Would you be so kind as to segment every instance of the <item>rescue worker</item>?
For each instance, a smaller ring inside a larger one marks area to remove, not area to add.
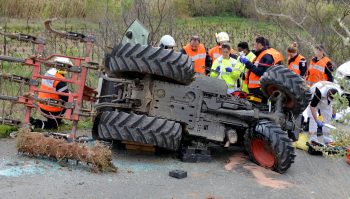
[[[160,39],[159,46],[160,47],[166,49],[173,50],[173,49],[176,45],[176,43],[173,37],[169,35],[165,35]]]
[[[334,67],[330,59],[326,56],[325,55],[324,47],[321,45],[319,45],[315,47],[314,52],[315,56],[310,62],[309,68],[308,68],[306,80],[310,86],[320,81],[328,81],[333,82],[333,77],[332,72],[334,71]]]
[[[247,83],[249,93],[261,97],[263,102],[267,102],[267,100],[264,96],[260,88],[261,88],[260,82],[260,78],[268,68],[278,63],[279,59],[276,54],[272,54],[271,51],[266,48],[266,39],[263,37],[257,37],[255,40],[254,46],[256,54],[257,57],[255,58],[253,62],[252,62],[245,56],[241,56],[240,58],[240,62],[244,64],[247,69],[248,69],[246,77],[246,85]]]
[[[32,117],[30,122],[35,128],[48,129],[57,129],[60,124],[62,124],[62,118],[55,118],[64,114],[65,110],[64,108],[55,106],[48,105],[43,103],[38,103],[43,116],[47,118],[47,120],[43,121],[39,119],[33,119]],[[48,91],[57,92],[69,93],[68,84],[64,82],[56,80],[42,79],[40,90]],[[64,102],[68,102],[68,96],[64,96],[56,94],[50,93],[38,92],[38,99],[45,99],[60,100]],[[50,68],[45,74],[45,76],[59,78],[64,78],[64,76],[67,72],[64,70],[59,70],[55,68]],[[57,63],[62,64],[73,66],[72,62],[68,58],[62,57],[56,57],[54,61]]]
[[[222,44],[222,55],[215,60],[211,68],[212,72],[210,73],[210,77],[214,78],[218,78],[224,80],[228,87],[227,94],[230,94],[237,90],[237,81],[239,80],[244,67],[240,68],[236,67],[237,60],[231,57],[230,58],[230,54],[231,48],[229,44]]]
[[[239,52],[239,56],[237,59],[237,61],[236,68],[240,68],[243,72],[241,78],[242,81],[239,83],[241,83],[242,91],[247,93],[249,92],[248,89],[247,85],[244,80],[245,80],[246,74],[246,69],[243,63],[239,61],[240,57],[243,56],[247,57],[250,62],[253,62],[256,57],[254,53],[250,51],[249,47],[247,42],[240,42],[237,47],[237,48]]]
[[[342,91],[339,85],[332,82],[326,81],[320,81],[311,86],[310,90],[313,94],[312,100],[307,108],[307,111],[309,119],[309,126],[310,140],[318,142],[317,135],[317,128],[322,128],[323,137],[324,145],[329,143],[333,141],[329,136],[329,128],[324,127],[325,124],[330,124],[332,118],[335,119],[336,115],[336,111],[332,107],[333,96],[337,93],[342,96]],[[318,113],[323,116],[323,121],[319,121]]]
[[[196,36],[192,36],[189,43],[185,46],[183,48],[181,51],[183,54],[187,54],[190,58],[191,57],[194,63],[194,70],[197,74],[198,73],[205,75],[206,67],[206,62],[207,52],[203,44],[199,42],[201,41],[200,40],[199,36],[195,35]]]
[[[225,32],[221,32],[217,34],[216,35],[216,41],[217,45],[214,47],[210,49],[208,53],[213,63],[218,57],[220,57],[222,54],[222,49],[221,45],[224,43],[229,43],[230,41],[229,35]],[[230,51],[230,56],[234,58],[237,58],[235,49],[234,51],[232,48]]]
[[[298,43],[294,42],[288,47],[287,51],[288,55],[288,69],[299,75],[304,78],[307,70],[307,66],[306,59],[300,54],[299,53],[298,49],[297,44]]]

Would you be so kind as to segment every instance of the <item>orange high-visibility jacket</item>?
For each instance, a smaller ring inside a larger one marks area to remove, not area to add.
[[[40,89],[43,90],[47,91],[56,92],[56,88],[59,81],[56,80],[42,79],[42,83]],[[45,104],[39,103],[39,107],[44,110],[50,112],[59,112],[63,110],[63,108],[62,107],[58,107],[50,106]],[[41,99],[49,99],[58,100],[60,99],[59,95],[55,94],[40,92],[38,94],[38,98]],[[63,76],[56,71],[58,70],[50,70],[44,74],[46,75],[44,76],[49,76],[59,78],[64,78],[64,76]],[[64,88],[65,91],[68,88]]]
[[[327,81],[328,79],[328,78],[325,72],[327,65],[327,63],[331,61],[330,58],[326,57],[323,57],[323,58],[316,62],[312,59],[310,63],[310,65],[308,69],[306,81],[311,85],[320,81]]]
[[[255,73],[251,72],[248,70],[246,79],[246,83],[248,86],[248,88],[259,88],[261,87],[260,82],[260,76],[256,75]],[[272,56],[267,49],[261,52],[258,57],[256,57],[254,61],[254,65],[257,66],[259,65],[260,61],[266,54],[270,54]],[[268,67],[267,65],[266,67]]]
[[[208,54],[211,58],[213,63],[218,57],[220,57],[222,54],[221,46],[218,45],[214,47],[209,50]],[[235,50],[231,49],[231,52],[229,53],[234,54],[237,52]]]
[[[193,51],[191,46],[192,45],[188,44],[183,48],[188,56],[191,57],[194,62],[194,70],[196,73],[200,73],[205,74],[205,66],[206,54],[206,50],[203,44],[199,44],[197,51]]]
[[[299,75],[300,75],[301,72],[299,66],[301,60],[304,59],[305,59],[302,55],[298,54],[298,55],[293,62],[290,62],[289,66],[288,64],[288,69]]]
[[[283,58],[284,60],[282,53],[273,48],[266,49],[267,53],[268,54],[269,54],[273,57],[274,61],[275,66],[276,65],[280,62],[281,63],[283,63]]]

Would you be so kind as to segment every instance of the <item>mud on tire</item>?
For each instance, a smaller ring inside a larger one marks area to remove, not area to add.
[[[93,134],[99,139],[104,140],[115,140],[136,142],[144,144],[148,144],[160,147],[166,149],[170,150],[175,151],[179,148],[181,139],[182,128],[180,124],[176,122],[154,117],[150,117],[145,115],[138,115],[133,113],[129,113],[118,111],[106,111],[101,114],[98,119],[98,124],[94,124],[94,130]]]
[[[304,80],[298,75],[294,73],[287,68],[283,66],[274,66],[269,68],[260,79],[261,86],[262,90],[268,97],[272,95],[273,91],[278,90],[285,94],[287,96],[287,100],[284,106],[285,109],[294,113],[294,115],[299,115],[305,110],[308,105],[312,95]]]
[[[136,45],[128,43],[124,44],[120,44],[114,47],[112,53],[106,56],[105,65],[107,69],[116,76],[124,76],[136,74],[142,75],[143,74],[148,74],[164,78],[178,83],[185,84],[189,84],[192,80],[194,75],[194,71],[192,61],[188,56],[181,53],[166,49],[162,48],[153,47],[149,45],[145,46],[138,44],[134,44]]]
[[[276,125],[269,121],[259,121],[255,126],[251,127],[245,135],[244,144],[247,151],[251,160],[259,165],[277,172],[282,173],[286,172],[291,165],[294,161],[295,155],[295,150],[292,145],[292,141],[288,137],[287,133],[282,130],[278,125]]]

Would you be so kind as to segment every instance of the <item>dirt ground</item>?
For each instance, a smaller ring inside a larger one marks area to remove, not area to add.
[[[17,154],[14,139],[1,139],[0,144],[0,186],[1,198],[87,198],[178,198],[193,199],[213,198],[217,199],[230,198],[257,198],[261,199],[284,198],[339,198],[350,199],[350,165],[346,164],[345,160],[335,160],[318,156],[311,156],[303,151],[297,150],[297,156],[295,162],[286,174],[280,174],[261,168],[250,162],[244,154],[237,149],[223,150],[217,149],[213,155],[213,161],[209,163],[184,163],[175,158],[173,154],[154,155],[150,154],[130,152],[123,150],[113,149],[113,162],[119,169],[117,173],[106,173],[98,174],[89,172],[87,167],[83,165],[76,166],[74,162],[69,162],[68,166],[63,167],[56,163],[45,159],[34,159]],[[189,177],[182,179],[169,178],[168,172],[175,169],[186,170]]]

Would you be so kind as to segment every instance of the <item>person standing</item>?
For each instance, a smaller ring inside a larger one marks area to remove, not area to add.
[[[58,106],[54,106],[39,102],[39,108],[43,115],[48,120],[44,121],[39,119],[30,118],[30,122],[35,128],[48,129],[57,129],[62,122],[61,116],[65,113],[65,108]],[[38,98],[44,100],[52,100],[64,102],[68,102],[68,96],[60,95],[57,93],[69,93],[69,91],[67,83],[63,81],[57,80],[46,79],[42,79],[42,84],[41,82],[40,90],[48,92],[38,92]],[[52,77],[60,79],[64,79],[64,76],[67,72],[64,70],[59,70],[55,68],[50,68],[44,75],[48,77]],[[62,57],[56,57],[54,62],[71,66],[73,66],[72,62],[68,58]],[[48,93],[53,92],[55,93]]]
[[[240,78],[242,72],[243,72],[242,68],[236,67],[237,60],[233,59],[235,58],[230,57],[230,54],[231,48],[229,44],[222,44],[222,55],[215,60],[211,68],[212,70],[210,73],[210,77],[224,80],[228,87],[227,94],[230,94],[237,90],[237,83]]]
[[[274,59],[273,55],[271,53],[266,47],[266,41],[264,37],[256,37],[254,45],[256,57],[252,63],[246,56],[241,56],[239,60],[240,60],[240,62],[244,64],[247,69],[248,69],[246,77],[246,85],[247,83],[249,93],[252,94],[256,95],[262,98],[263,102],[267,102],[267,99],[265,99],[263,94],[261,90],[260,79],[260,78],[268,68],[276,64],[277,64]]]
[[[288,69],[299,75],[304,78],[307,70],[307,66],[306,59],[300,54],[299,53],[298,49],[297,44],[298,43],[294,42],[288,47],[287,51],[288,53]]]
[[[185,45],[181,51],[183,54],[187,54],[193,60],[194,64],[194,70],[197,74],[198,73],[205,75],[206,70],[206,62],[207,52],[203,44],[199,42],[201,41],[200,40],[199,36],[195,35],[191,37],[190,42],[186,46]]]
[[[160,39],[159,46],[160,47],[166,49],[173,50],[173,49],[176,45],[176,43],[173,37],[169,35],[165,35]]]
[[[315,47],[314,51],[315,57],[314,56],[310,62],[310,64],[307,73],[306,82],[311,86],[316,83],[320,81],[328,81],[333,82],[334,80],[332,73],[334,71],[334,67],[329,57],[325,56],[325,51],[323,45],[319,45]]]
[[[249,47],[247,42],[240,42],[237,47],[237,48],[239,52],[239,56],[237,59],[237,61],[236,68],[240,68],[241,71],[243,71],[240,79],[243,81],[240,81],[240,85],[242,89],[243,92],[249,93],[247,84],[246,83],[244,80],[245,80],[246,74],[247,72],[245,66],[242,62],[239,61],[241,56],[243,56],[247,57],[250,62],[253,62],[256,57],[254,53],[250,51]]]
[[[208,53],[213,63],[218,57],[220,57],[222,54],[222,44],[231,42],[230,41],[230,39],[228,33],[224,32],[219,32],[221,33],[216,34],[216,43],[217,43],[215,47],[211,48]],[[238,57],[235,57],[236,51],[235,51],[231,48],[230,52],[230,56],[234,58],[236,58]]]

